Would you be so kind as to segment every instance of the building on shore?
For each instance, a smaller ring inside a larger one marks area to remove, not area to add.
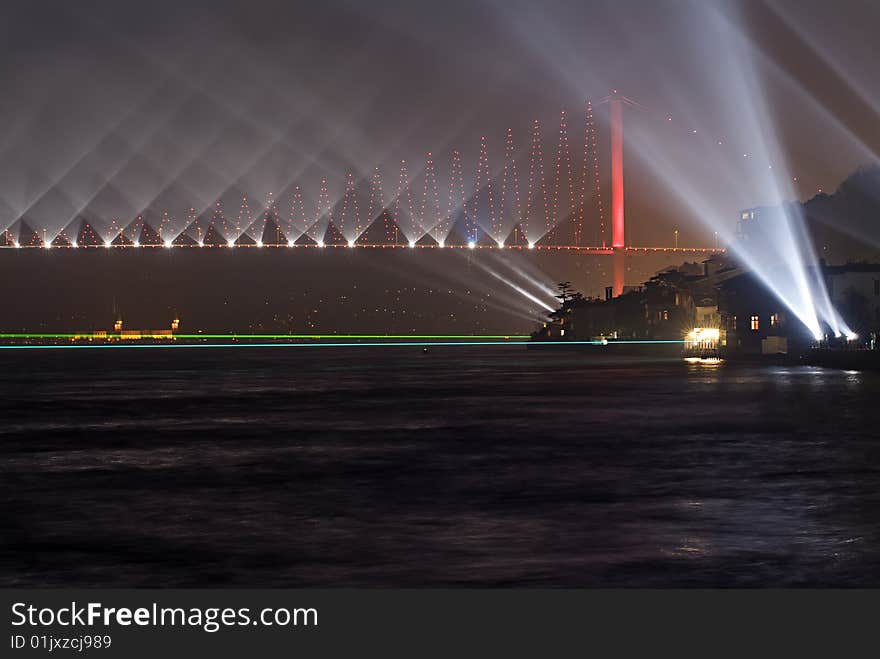
[[[533,335],[536,339],[570,341],[606,339],[641,339],[690,341],[700,344],[713,340],[727,353],[756,354],[777,354],[806,349],[816,341],[805,325],[793,315],[760,278],[733,262],[728,256],[712,256],[701,264],[688,263],[662,271],[639,287],[632,288],[619,297],[601,299],[585,298],[576,295],[566,300],[559,309],[551,313],[543,327]],[[817,267],[826,284],[833,305],[858,336],[854,343],[858,347],[880,350],[880,264],[854,263],[839,265],[820,263]]]
[[[831,303],[841,314],[853,331],[864,337],[867,342],[873,340],[875,349],[880,335],[880,263],[848,263],[843,265],[823,265],[822,272]]]
[[[722,330],[717,298],[717,284],[738,273],[739,269],[729,263],[724,256],[715,256],[702,263],[688,263],[661,271],[639,287],[630,287],[619,297],[612,297],[609,292],[604,299],[574,297],[564,301],[561,308],[551,313],[543,328],[536,333],[534,337],[558,340],[630,339],[681,340],[695,327],[711,327]]]
[[[604,300],[564,295],[561,308],[553,312],[535,337],[553,340],[634,339],[679,340],[702,347],[713,340],[728,353],[780,353],[803,350],[817,341],[804,324],[785,306],[764,281],[727,255],[715,255],[701,263],[687,263],[657,273],[641,286],[625,290],[622,295],[612,298],[609,289]],[[851,347],[880,349],[880,264],[864,262],[828,265],[823,258],[806,273],[809,281],[824,282],[831,303],[857,338],[834,336],[827,327],[825,344],[849,343]],[[777,206],[761,206],[742,210],[737,218],[736,243],[741,248],[771,259],[781,258],[767,248],[785,237],[781,229],[804,216],[804,208],[794,201]]]
[[[124,329],[122,317],[118,315],[114,322],[112,331],[102,330],[79,332],[68,336],[73,341],[92,341],[109,342],[118,341],[125,342],[149,340],[168,341],[175,340],[180,324],[179,318],[175,315],[168,329]]]

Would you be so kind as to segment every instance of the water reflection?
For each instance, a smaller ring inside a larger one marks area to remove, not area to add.
[[[676,360],[592,359],[580,354],[438,349],[426,355],[402,350],[323,354],[235,353],[103,356],[72,354],[12,362],[0,384],[0,485],[7,530],[0,539],[0,583],[7,585],[515,585],[880,585],[880,474],[869,465],[880,465],[878,375],[809,368],[698,364]]]

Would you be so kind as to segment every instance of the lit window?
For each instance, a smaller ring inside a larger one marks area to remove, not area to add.
[[[770,316],[770,326],[773,327],[777,327],[779,324],[779,316],[776,312]]]
[[[560,330],[560,336],[563,337],[565,336],[565,330],[564,328]]]
[[[664,310],[663,313],[663,320],[668,322],[669,316],[668,310]]]
[[[752,331],[756,331],[760,329],[760,321],[758,315],[752,315],[750,319],[750,328]]]

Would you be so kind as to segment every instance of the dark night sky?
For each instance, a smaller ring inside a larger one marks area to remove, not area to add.
[[[269,191],[281,195],[295,183],[303,185],[309,214],[313,213],[320,176],[328,176],[331,198],[341,199],[346,170],[365,182],[376,164],[382,167],[386,196],[391,199],[401,158],[409,160],[416,199],[420,198],[425,151],[435,153],[441,201],[446,204],[450,150],[462,150],[466,186],[472,188],[480,135],[487,135],[492,172],[500,174],[505,130],[512,127],[524,179],[532,120],[542,120],[546,171],[552,176],[559,111],[566,108],[575,165],[583,148],[583,106],[587,97],[596,102],[607,204],[607,132],[601,99],[616,87],[646,107],[626,111],[628,241],[637,244],[669,244],[673,226],[681,229],[683,243],[706,243],[717,228],[734,225],[738,208],[833,189],[853,169],[877,158],[880,97],[872,50],[880,24],[880,5],[869,1],[704,2],[698,1],[517,2],[256,1],[93,1],[86,3],[5,0],[0,11],[0,229],[25,216],[34,226],[56,231],[78,214],[129,219],[146,207],[179,215],[191,204],[205,210],[218,199],[236,211],[242,192],[261,202]],[[695,202],[693,189],[703,190],[705,198]]]

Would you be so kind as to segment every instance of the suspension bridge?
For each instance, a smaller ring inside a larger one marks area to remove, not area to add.
[[[351,171],[346,174],[341,197],[332,198],[328,179],[322,177],[313,213],[307,213],[304,190],[294,183],[277,197],[272,193],[258,205],[244,195],[236,213],[227,213],[220,199],[207,209],[188,208],[180,220],[169,210],[146,209],[129,222],[116,217],[104,222],[85,212],[78,214],[59,231],[36,227],[25,211],[0,233],[0,247],[10,249],[116,249],[257,248],[315,249],[336,248],[385,250],[395,249],[528,250],[614,257],[614,294],[619,295],[624,289],[624,258],[660,252],[705,255],[724,251],[718,247],[637,246],[627,241],[625,212],[623,107],[634,102],[615,92],[602,101],[609,107],[611,176],[610,223],[602,191],[597,129],[592,102],[587,101],[583,119],[583,143],[576,159],[571,150],[566,112],[561,113],[552,172],[545,172],[544,144],[538,119],[533,124],[526,168],[517,156],[512,129],[507,129],[502,168],[493,175],[486,138],[481,138],[472,188],[466,189],[460,151],[452,150],[443,203],[433,154],[429,152],[419,172],[411,177],[407,161],[401,161],[395,193],[387,201],[379,167],[367,178],[357,179]],[[284,211],[279,198],[286,199]]]

